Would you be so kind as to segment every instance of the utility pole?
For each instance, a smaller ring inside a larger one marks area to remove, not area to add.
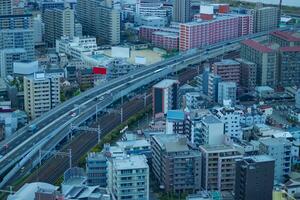
[[[75,126],[71,125],[71,130],[75,130],[84,131],[84,133],[89,132],[96,132],[97,134],[98,145],[100,143],[101,139],[102,130],[101,129],[99,124],[97,128],[93,128],[85,126],[79,127],[80,126]]]
[[[54,154],[52,155],[65,156],[69,157],[69,166],[71,169],[72,165],[72,151],[70,148],[68,152],[57,151],[53,150],[49,151],[44,151],[40,149],[39,150],[39,164],[41,167],[42,163],[42,153],[48,154],[49,153]]]

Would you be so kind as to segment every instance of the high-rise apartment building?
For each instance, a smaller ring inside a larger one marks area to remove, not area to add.
[[[276,70],[277,72],[277,55],[276,50],[273,49],[267,46],[253,40],[246,40],[241,43],[241,58],[245,59],[256,64],[257,68],[257,77],[256,82],[258,86],[268,86],[273,87],[276,85],[277,77]]]
[[[27,112],[31,119],[38,117],[53,108],[60,103],[60,77],[52,76],[46,73],[42,72],[40,73],[34,73],[33,75],[25,76],[24,79],[24,99],[25,111]]]
[[[274,182],[274,160],[272,157],[265,155],[257,155],[259,156],[254,156],[242,158],[236,161],[236,170],[235,189],[234,194],[235,192],[235,200],[254,200],[252,199],[268,200],[272,199],[273,186]]]
[[[116,200],[129,199],[149,200],[149,168],[146,157],[143,155],[131,155],[129,156],[113,158],[109,161],[109,180],[108,185],[109,189]]]
[[[233,147],[222,145],[204,145],[199,147],[202,154],[202,179],[201,183],[204,190],[213,191],[211,190],[218,191],[233,191],[235,183],[235,160],[242,157]]]
[[[248,13],[253,15],[253,20],[254,24],[253,28],[255,33],[259,32],[268,31],[275,29],[279,26],[280,19],[278,7],[263,7],[262,8],[258,8],[251,10],[248,11]]]
[[[291,86],[295,86],[300,87],[300,46],[288,46],[286,47],[281,47],[279,50],[279,62],[278,77],[279,85],[284,87]]]
[[[76,12],[78,19],[82,26],[84,35],[91,35],[97,38],[98,43],[105,43],[114,45],[120,43],[120,12],[113,8],[109,0],[78,0],[76,8]]]
[[[9,48],[1,51],[0,52],[0,57],[1,75],[2,77],[6,77],[8,75],[13,75],[13,63],[15,62],[26,61],[27,59],[27,53],[25,49],[23,48]]]
[[[45,26],[45,40],[46,44],[50,47],[55,47],[56,41],[56,40],[61,38],[62,36],[66,36],[72,38],[74,35],[74,26],[75,21],[74,16],[74,10],[73,10],[69,8],[64,8],[66,9],[47,9],[43,14],[43,22]]]
[[[173,21],[183,23],[189,22],[191,19],[191,0],[174,0],[173,13]]]
[[[223,82],[223,81],[218,84],[218,103],[222,105],[225,105],[227,102],[231,104],[230,105],[234,106],[236,104],[237,90],[237,84],[234,82]],[[229,101],[231,102],[228,102]]]
[[[0,17],[0,52],[3,51],[1,54],[1,72],[2,72],[1,76],[11,75],[12,70],[12,64],[14,60],[9,61],[8,57],[12,56],[14,51],[20,53],[20,49],[26,50],[26,59],[31,62],[34,58],[35,53],[34,50],[34,41],[33,34],[32,19],[32,15],[28,14],[16,15],[11,14],[9,15],[4,15]],[[7,1],[3,0],[5,1],[1,1],[0,6],[1,9],[5,9]],[[21,61],[16,58],[16,61]],[[2,65],[6,63],[8,65]]]
[[[180,24],[180,30],[179,47],[180,51],[186,51],[190,49],[211,45],[215,43],[239,37],[239,16],[223,15],[212,20],[206,21],[194,22],[184,23]]]
[[[275,181],[280,182],[278,183],[283,183],[291,171],[291,152],[292,144],[284,138],[266,138],[260,140],[259,150],[261,154],[266,154],[270,156],[275,160],[275,164],[274,177]]]
[[[256,81],[257,67],[255,63],[251,62],[241,58],[237,58],[236,61],[240,63],[241,70],[240,79],[240,86],[244,89],[248,91],[254,90],[256,85]]]
[[[281,47],[292,46],[300,46],[300,33],[298,32],[294,32],[278,31],[274,31],[269,35],[270,39],[270,42],[276,43],[280,45]]]
[[[224,81],[230,81],[234,82],[238,85],[239,85],[240,79],[240,63],[236,61],[229,59],[225,59],[218,62],[216,62],[212,64],[212,71],[213,73],[218,75],[221,76],[223,82]]]
[[[11,15],[12,13],[12,0],[1,0],[0,3],[0,16],[3,15]]]
[[[168,110],[176,110],[178,107],[178,94],[179,82],[176,80],[165,79],[153,86],[152,92],[153,94],[153,115],[162,114],[166,114]]]
[[[200,190],[201,180],[201,155],[199,151],[191,150],[187,143],[187,139],[185,136],[174,134],[158,134],[160,135],[155,135],[151,138],[152,158],[152,167],[155,178],[157,179],[161,187],[167,192],[172,192],[176,193],[181,192],[194,192]]]

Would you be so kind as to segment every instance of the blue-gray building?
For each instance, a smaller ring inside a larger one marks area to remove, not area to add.
[[[107,168],[108,167],[107,162],[107,157],[103,154],[105,153],[90,153],[87,158],[86,161],[86,168],[87,180],[87,184],[90,186],[94,186],[107,187],[107,177],[108,173]]]

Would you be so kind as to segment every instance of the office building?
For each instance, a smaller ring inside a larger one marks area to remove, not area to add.
[[[187,139],[185,136],[174,134],[158,134],[151,137],[152,157],[152,167],[154,175],[158,182],[160,187],[166,192],[170,192],[177,193],[182,192],[193,193],[201,189],[201,155],[199,151],[193,150],[190,149],[187,143]]]
[[[107,187],[107,178],[108,174],[107,157],[102,153],[96,153],[92,152],[94,153],[89,153],[86,159],[86,167],[87,181],[87,185],[92,186],[97,186],[95,185],[102,187]]]
[[[187,51],[187,50],[206,46],[214,44],[219,42],[239,37],[239,20],[238,16],[222,15],[212,20],[196,22],[182,23],[180,25],[180,30],[179,47],[180,51]]]
[[[213,63],[212,66],[212,71],[213,73],[218,75],[221,77],[222,81],[229,81],[234,82],[238,85],[239,85],[240,79],[240,73],[241,75],[240,68],[240,63],[236,61],[229,59],[225,59],[218,62]]]
[[[5,15],[11,15],[12,13],[12,0],[1,0],[0,3],[0,16]]]
[[[224,143],[224,123],[216,117],[213,115],[207,115],[200,119],[200,122],[201,124],[199,128],[199,144],[202,145],[220,145]],[[193,136],[196,137],[198,136]]]
[[[279,64],[278,75],[279,85],[284,87],[293,86],[300,87],[300,46],[285,46],[287,47],[283,47],[279,48]]]
[[[78,0],[76,8],[76,12],[79,22],[82,26],[83,31],[83,35],[91,35],[97,38],[97,42],[100,44],[108,44],[115,45],[120,43],[120,12],[112,7],[110,0]]]
[[[142,1],[138,0],[136,6],[136,12],[138,19],[139,17],[148,16],[153,16],[160,17],[166,19],[168,16],[168,9],[164,8],[163,4],[159,1],[155,0],[153,1],[147,2],[140,0]]]
[[[271,48],[253,40],[246,40],[241,43],[241,51],[240,53],[242,58],[251,62],[255,63],[257,67],[257,79],[256,81],[257,85],[262,86],[267,86],[274,87],[276,84],[277,59],[277,55],[276,51]]]
[[[176,80],[165,79],[158,83],[154,85],[152,89],[153,99],[153,114],[154,116],[158,114],[166,114],[168,110],[176,110],[178,107],[178,94],[179,82]]]
[[[261,7],[263,8],[258,8],[251,10],[248,11],[248,15],[249,14],[253,15],[253,24],[254,22],[253,28],[255,33],[260,32],[268,31],[276,29],[279,25],[280,18],[279,13],[278,7]]]
[[[74,10],[70,9],[71,8],[67,8],[65,9],[47,9],[43,14],[43,22],[45,26],[45,40],[46,44],[50,47],[55,47],[56,41],[56,40],[62,38],[60,37],[64,36],[72,38],[74,35]]]
[[[241,72],[240,77],[240,86],[244,89],[248,91],[254,90],[256,86],[256,80],[257,68],[255,63],[251,62],[241,58],[237,58],[236,61],[240,63],[240,68]]]
[[[268,200],[272,199],[273,186],[274,182],[274,160],[272,157],[264,155],[260,155],[256,156],[246,157],[236,160],[236,170],[235,189],[234,194],[235,192],[235,200],[254,200],[252,199]]]
[[[213,191],[233,191],[235,183],[235,170],[236,166],[235,164],[235,160],[242,157],[233,147],[222,145],[204,145],[199,147],[202,155],[202,178],[201,185],[204,190]]]
[[[174,0],[173,9],[173,21],[183,23],[189,22],[191,19],[191,0]]]
[[[261,154],[266,154],[272,157],[275,161],[274,179],[279,183],[284,183],[284,182],[291,171],[291,152],[292,144],[284,138],[263,138],[259,140],[260,144],[259,146],[260,150],[259,150]]]
[[[50,110],[60,103],[60,77],[56,77],[42,72],[43,73],[35,73],[31,75],[24,77],[24,100],[25,110],[31,119],[38,117],[44,113],[48,112]]]
[[[234,106],[236,104],[237,88],[237,84],[234,82],[223,82],[223,81],[218,84],[218,103],[222,105],[229,105]]]
[[[114,199],[120,200],[123,199],[132,199],[149,200],[149,168],[146,157],[143,155],[133,155],[129,156],[114,158],[109,161],[109,189],[112,193],[114,195]]]

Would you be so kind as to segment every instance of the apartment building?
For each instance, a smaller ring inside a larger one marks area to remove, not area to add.
[[[3,15],[11,15],[12,13],[12,0],[1,0],[0,3],[0,16]]]
[[[255,63],[251,62],[241,58],[237,58],[236,61],[240,63],[240,68],[241,72],[240,77],[240,86],[244,89],[248,91],[254,90],[256,86],[256,85],[257,67]]]
[[[76,12],[78,19],[82,26],[84,35],[91,35],[97,38],[97,44],[108,44],[115,45],[120,43],[120,11],[113,8],[109,0],[78,0],[76,8]]]
[[[270,42],[273,42],[278,44],[282,47],[293,46],[300,46],[300,33],[295,32],[291,32],[287,31],[288,32],[280,31],[275,31],[271,33],[270,32],[269,38],[270,36]]]
[[[168,110],[174,110],[178,108],[178,94],[179,82],[176,80],[166,79],[154,85],[152,89],[153,99],[153,114],[154,116],[158,114],[166,114]]]
[[[222,145],[204,145],[199,147],[202,155],[202,178],[201,185],[204,190],[213,191],[233,191],[235,187],[235,169],[236,167],[235,160],[242,157],[233,147]]]
[[[56,76],[52,76],[49,74],[42,72],[38,72],[40,73],[35,73],[31,75],[24,77],[24,102],[25,110],[31,119],[38,117],[47,112],[53,108],[60,103],[60,78],[62,77]]]
[[[89,153],[86,159],[86,167],[87,181],[87,185],[92,186],[99,186],[104,188],[107,187],[108,165],[107,157],[101,152],[102,153],[98,153],[92,152],[93,153]]]
[[[273,186],[274,182],[274,160],[272,157],[265,155],[260,155],[256,156],[253,156],[241,158],[236,161],[236,170],[235,189],[234,194],[235,192],[235,200],[251,200],[256,199],[267,200],[272,199]]]
[[[255,33],[259,32],[268,31],[276,29],[279,25],[280,18],[279,14],[280,15],[278,8],[279,7],[260,7],[250,10],[248,10],[248,14],[254,15],[253,16],[253,20],[254,24],[253,28]]]
[[[116,200],[131,199],[149,200],[149,168],[146,157],[143,155],[132,155],[130,156],[120,157],[114,158],[109,161],[109,183],[108,185],[109,189]]]
[[[173,9],[173,21],[183,23],[189,22],[191,19],[191,0],[174,0]]]
[[[177,193],[184,192],[193,193],[200,190],[201,180],[201,155],[199,151],[191,150],[187,143],[187,139],[185,136],[174,134],[159,134],[151,137],[152,157],[152,167],[154,175],[158,182],[160,187],[166,192],[172,192]]]
[[[190,49],[202,47],[214,44],[215,43],[239,37],[239,20],[238,16],[231,16],[223,15],[218,17],[215,19],[206,21],[194,22],[184,23],[180,24],[180,30],[179,47],[180,51],[186,51]]]
[[[1,73],[1,77],[5,77],[8,75],[13,75],[13,66],[14,62],[26,61],[27,59],[27,51],[23,48],[11,48],[7,49],[3,49],[1,52],[0,50],[0,59]]]
[[[195,135],[194,136],[195,138],[199,137],[199,140],[198,145],[220,145],[224,143],[224,123],[216,117],[213,115],[208,115],[201,118],[200,122],[201,124],[199,128],[199,136]]]
[[[227,82],[223,81],[219,83],[218,84],[218,103],[222,105],[225,105],[229,103],[229,105],[234,106],[236,104],[237,90],[237,84],[234,82]]]
[[[213,63],[212,66],[212,72],[218,75],[223,79],[221,80],[226,82],[228,81],[235,82],[238,86],[240,82],[241,69],[240,64],[240,63],[236,61],[229,59],[225,59],[218,62]]]
[[[285,46],[287,47],[283,47],[279,48],[279,64],[278,75],[279,85],[284,87],[293,86],[299,87],[300,85],[300,46]]]
[[[276,85],[277,75],[277,64],[278,66],[277,60],[278,56],[277,55],[276,50],[273,49],[260,43],[253,40],[246,40],[241,43],[241,53],[240,51],[241,58],[245,59],[256,64],[257,68],[257,77],[256,81],[257,85],[262,86],[268,86],[273,87]]]
[[[47,9],[43,14],[43,22],[45,26],[45,40],[46,44],[50,47],[55,47],[56,41],[56,40],[62,38],[60,37],[64,36],[72,38],[74,36],[75,18],[74,10],[70,9],[71,8],[67,8],[63,9]]]
[[[260,143],[259,148],[259,152],[262,154],[266,154],[270,156],[275,160],[274,179],[279,183],[284,183],[284,182],[291,171],[291,152],[292,144],[284,138],[263,138],[259,140]]]

